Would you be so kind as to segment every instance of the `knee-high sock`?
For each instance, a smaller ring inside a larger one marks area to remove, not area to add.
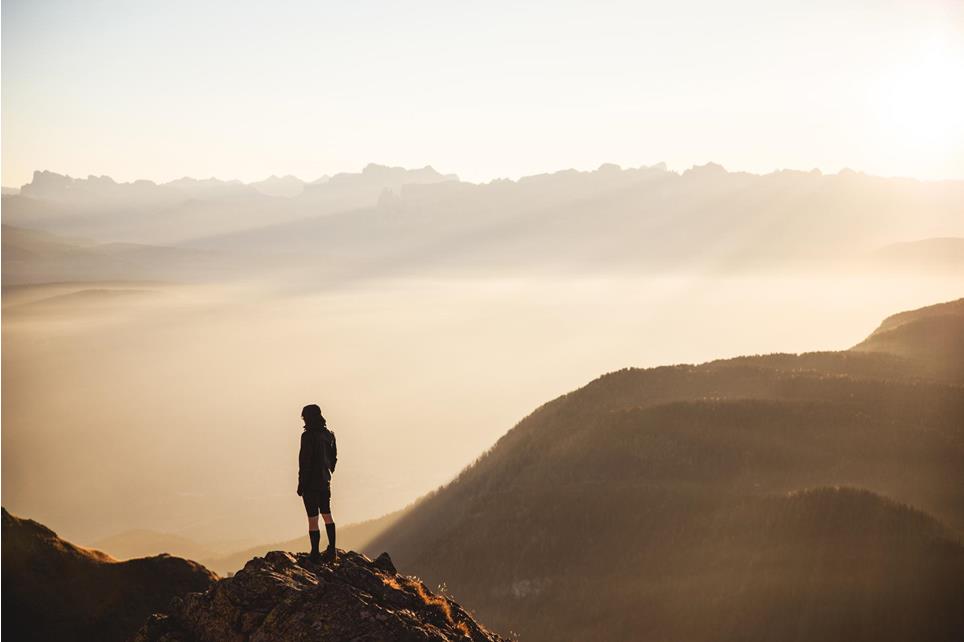
[[[334,550],[336,545],[336,529],[334,523],[326,523],[325,526],[329,544],[329,549]]]
[[[320,531],[315,530],[313,531],[309,531],[309,537],[311,545],[311,553],[319,553]]]

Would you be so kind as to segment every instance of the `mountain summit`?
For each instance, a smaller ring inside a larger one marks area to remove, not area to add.
[[[424,641],[471,640],[477,642],[498,642],[504,639],[488,631],[451,599],[431,593],[420,580],[397,574],[389,556],[384,553],[374,560],[353,552],[341,552],[338,560],[331,566],[312,563],[306,555],[274,551],[250,561],[235,576],[221,580],[204,593],[194,593],[174,600],[169,614],[158,614],[151,617],[134,639],[138,642],[185,642],[197,640],[239,641],[246,640],[356,640],[414,642]]]

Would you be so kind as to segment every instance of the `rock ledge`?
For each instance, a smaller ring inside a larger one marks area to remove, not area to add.
[[[247,641],[256,642],[275,640],[299,641],[314,640],[393,641],[406,642],[456,640],[504,642],[504,638],[487,631],[453,600],[433,594],[419,579],[397,574],[387,552],[374,561],[356,552],[339,552],[338,560],[332,565],[312,563],[306,554],[272,551],[265,556],[252,559],[235,576],[220,580],[205,592],[174,599],[167,614],[154,614],[134,637],[137,642]]]

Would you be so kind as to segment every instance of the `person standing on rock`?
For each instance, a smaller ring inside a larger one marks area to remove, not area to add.
[[[309,527],[309,538],[311,545],[311,560],[331,562],[336,559],[335,534],[335,525],[332,518],[330,504],[330,481],[336,465],[337,453],[335,434],[329,429],[318,405],[312,404],[304,407],[301,415],[304,422],[304,430],[301,436],[297,495],[302,497],[307,514]],[[324,521],[328,540],[328,547],[323,556],[319,554],[320,533],[318,519],[319,511]]]

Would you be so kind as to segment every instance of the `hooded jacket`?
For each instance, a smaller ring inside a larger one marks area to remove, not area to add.
[[[326,428],[312,427],[304,430],[301,436],[299,458],[298,493],[315,490],[322,490],[327,486],[335,469],[337,458],[337,452],[336,441],[334,433]]]

